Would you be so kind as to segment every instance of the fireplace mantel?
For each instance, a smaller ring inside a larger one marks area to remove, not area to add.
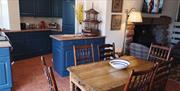
[[[162,16],[158,17],[143,17],[143,22],[141,23],[136,23],[136,25],[150,25],[148,24],[153,25],[168,24],[166,23],[170,24],[171,22],[171,18],[167,16]],[[164,23],[164,21],[165,21],[165,22]]]

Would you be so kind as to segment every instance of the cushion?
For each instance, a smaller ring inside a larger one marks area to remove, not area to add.
[[[149,48],[143,45],[136,43],[131,43],[130,46],[130,55],[134,56],[141,59],[147,60],[148,52],[149,52]]]

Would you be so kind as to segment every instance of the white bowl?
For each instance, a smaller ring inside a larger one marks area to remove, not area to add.
[[[131,63],[127,61],[122,59],[113,59],[115,60],[111,60],[109,63],[113,68],[118,69],[122,69],[127,68],[130,64]]]

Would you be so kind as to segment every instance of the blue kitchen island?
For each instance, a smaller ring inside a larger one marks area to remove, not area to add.
[[[67,67],[75,65],[74,64],[74,58],[73,49],[73,45],[77,46],[80,45],[88,45],[93,44],[94,53],[95,61],[98,61],[98,50],[97,46],[100,45],[105,44],[105,36],[90,37],[86,37],[81,35],[76,35],[70,34],[72,35],[50,35],[50,36],[52,39],[52,47],[53,61],[53,65],[54,69],[60,76],[65,77],[63,76],[68,76],[69,74],[68,70],[67,72]]]
[[[10,45],[9,41],[0,41],[0,91],[11,91],[12,85],[12,79],[11,66],[10,59],[10,55],[11,43]]]

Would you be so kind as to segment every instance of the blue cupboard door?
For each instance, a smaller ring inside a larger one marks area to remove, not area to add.
[[[1,57],[0,59],[0,91],[1,91],[1,89],[10,88],[11,88],[12,84],[11,77],[11,73],[10,62],[9,57]]]
[[[63,0],[52,0],[52,9],[53,13],[52,11],[53,15],[51,16],[61,18],[62,16],[62,10],[63,4]]]
[[[68,49],[67,49],[64,51],[65,55],[64,54],[65,58],[64,56],[65,60],[64,59],[65,62],[65,66],[66,68],[72,66],[74,66],[74,55],[73,50],[74,49],[70,48]]]
[[[63,27],[62,25],[63,29],[63,33],[69,34],[73,34],[75,32],[74,28],[75,30],[75,9],[74,11],[75,4],[75,0],[64,0],[63,3]]]
[[[36,16],[43,17],[51,17],[52,15],[52,9],[51,4],[51,0],[37,0],[37,6],[36,10],[37,8]]]
[[[36,7],[36,0],[21,0],[19,1],[20,9],[20,16],[35,16],[35,15],[36,9],[35,11]]]
[[[4,62],[0,62],[0,75],[1,73],[0,80],[0,85],[2,85],[7,84],[6,77],[6,64]]]

